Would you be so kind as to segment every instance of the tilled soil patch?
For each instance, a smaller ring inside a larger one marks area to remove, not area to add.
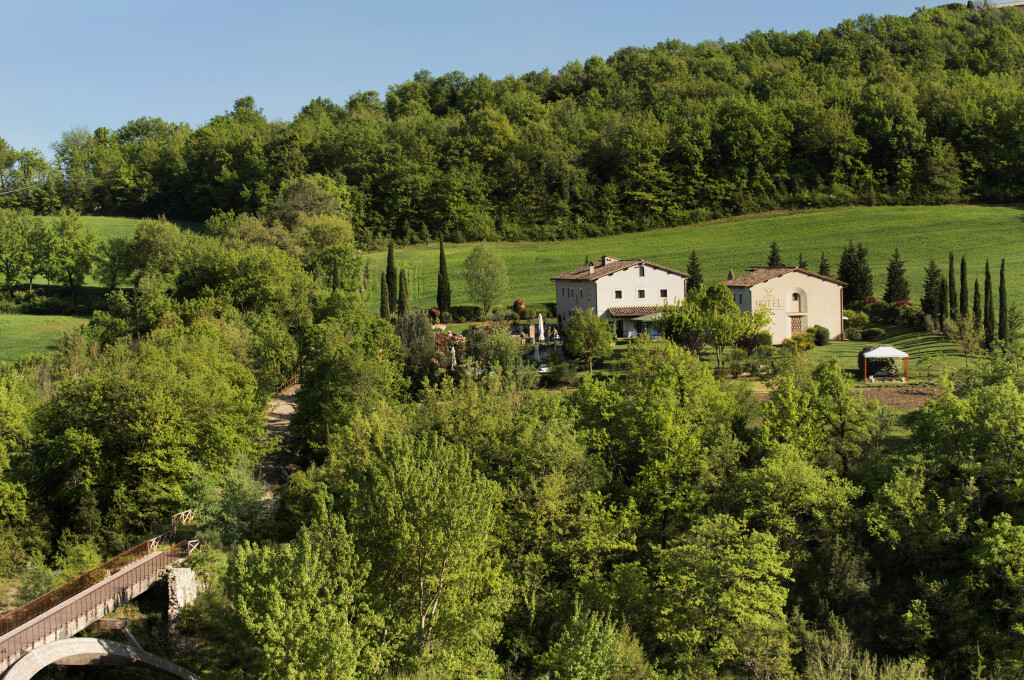
[[[871,398],[891,408],[899,410],[912,410],[921,408],[940,393],[939,387],[932,385],[919,385],[911,386],[904,386],[864,388],[860,392],[866,397]]]

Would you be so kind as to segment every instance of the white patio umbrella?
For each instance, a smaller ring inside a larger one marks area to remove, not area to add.
[[[539,319],[538,328],[538,342],[544,342],[545,340],[544,323],[542,314],[538,312],[538,321]]]

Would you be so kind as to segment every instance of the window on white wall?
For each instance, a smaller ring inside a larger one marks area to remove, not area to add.
[[[617,299],[622,299],[623,295],[621,290],[617,290],[615,291],[614,292],[614,298]]]
[[[668,294],[668,290],[666,289],[661,289],[660,292],[660,297],[662,298],[666,298],[667,300]]]
[[[637,298],[640,299],[644,299],[645,297],[645,290],[643,289],[638,289],[637,292]]]
[[[645,270],[644,266],[640,266],[639,269],[639,275],[640,277],[644,277],[645,275]]]

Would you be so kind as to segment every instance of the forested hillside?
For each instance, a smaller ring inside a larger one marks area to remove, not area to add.
[[[305,174],[324,174],[348,189],[359,243],[374,244],[389,236],[406,243],[428,240],[551,239],[631,231],[779,207],[1022,200],[1024,118],[1024,12],[1018,9],[975,9],[953,4],[906,16],[862,17],[816,33],[753,32],[740,42],[687,45],[673,39],[652,48],[627,47],[610,56],[499,80],[455,72],[436,77],[424,71],[386,91],[356,93],[343,106],[321,98],[308,103],[290,122],[268,121],[249,96],[197,129],[151,117],[130,121],[118,129],[66,130],[55,144],[56,167],[50,167],[39,153],[0,146],[0,185],[5,191],[33,183],[40,188],[0,197],[4,204],[51,212],[61,207],[102,214],[157,215],[202,221],[218,210],[266,215],[281,186]]]

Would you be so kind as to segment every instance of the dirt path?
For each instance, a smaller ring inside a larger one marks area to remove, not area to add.
[[[270,400],[266,420],[267,439],[277,439],[275,449],[258,464],[256,471],[259,476],[272,486],[284,483],[288,476],[299,469],[298,457],[294,450],[293,440],[289,429],[296,405],[296,395],[301,385],[294,385],[286,390],[283,394]]]

